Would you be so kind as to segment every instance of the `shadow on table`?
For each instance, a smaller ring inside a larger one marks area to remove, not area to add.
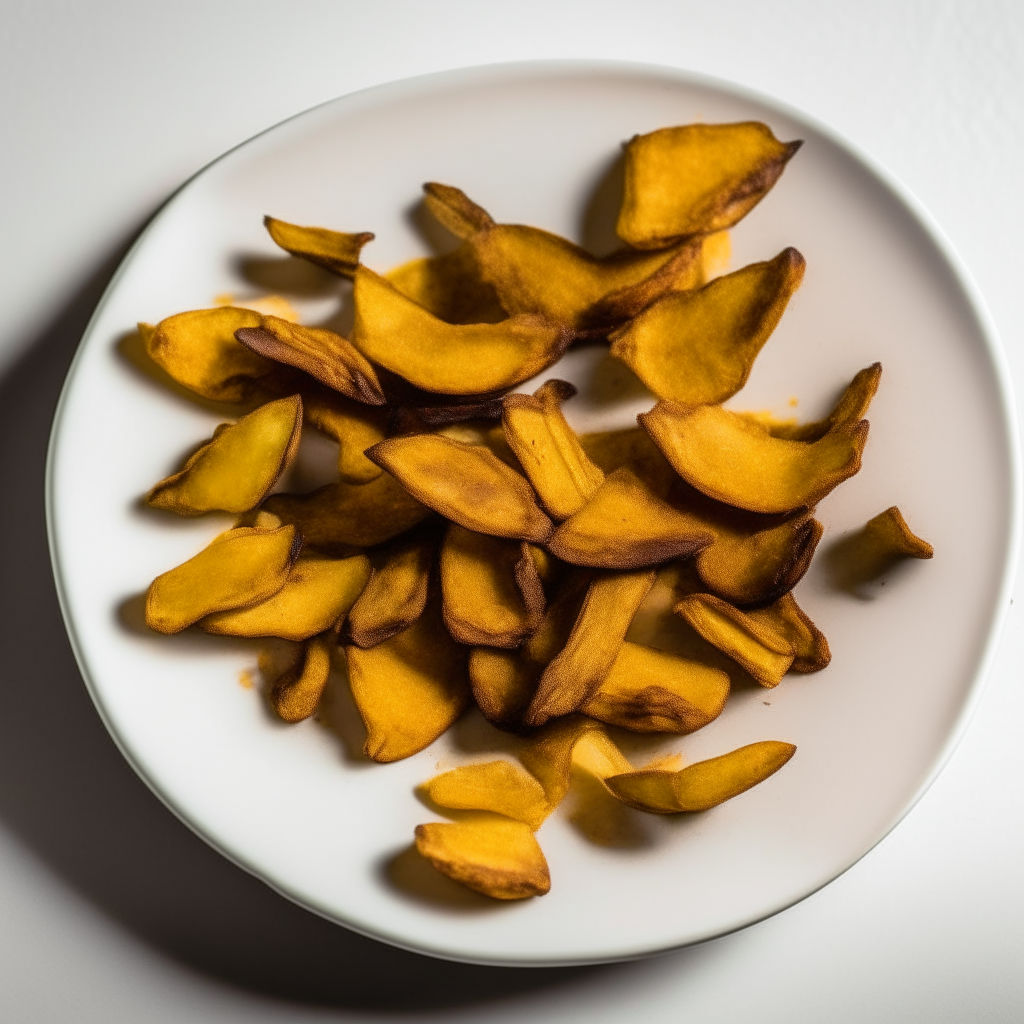
[[[620,968],[514,969],[475,967],[443,962],[399,951],[341,929],[289,903],[218,855],[175,819],[134,775],[107,735],[83,685],[64,632],[51,575],[44,524],[44,462],[52,414],[67,368],[90,314],[119,259],[119,252],[84,286],[0,380],[0,470],[7,489],[0,520],[0,643],[4,652],[3,709],[0,719],[0,819],[68,884],[142,940],[181,963],[233,986],[278,999],[332,1007],[406,1013],[481,1004],[572,984]],[[118,452],[96,452],[96,458],[118,458]]]

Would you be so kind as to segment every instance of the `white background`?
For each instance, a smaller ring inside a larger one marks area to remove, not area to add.
[[[461,65],[545,57],[618,58],[673,65],[731,79],[800,107],[868,150],[914,191],[947,232],[979,283],[1001,333],[1019,394],[1024,394],[1024,337],[1020,320],[1024,225],[1024,4],[991,0],[850,3],[519,0],[515,2],[296,0],[289,3],[179,0],[166,4],[105,0],[77,3],[0,3],[0,178],[3,202],[0,293],[0,457],[6,488],[0,517],[0,1019],[17,1022],[346,1021],[384,1020],[653,1022],[1014,1021],[1024,1018],[1024,792],[1021,585],[984,699],[966,738],[938,782],[893,834],[842,878],[792,910],[734,936],[644,963],[546,972],[481,969],[434,962],[358,939],[293,907],[219,858],[166,812],[122,762],[91,707],[65,641],[49,574],[42,515],[43,458],[53,404],[77,340],[118,259],[146,219],[179,183],[224,150],[284,117],[339,94],[388,80]]]

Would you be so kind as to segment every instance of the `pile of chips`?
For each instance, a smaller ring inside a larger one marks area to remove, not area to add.
[[[717,277],[729,250],[727,231],[770,191],[800,143],[780,143],[763,123],[669,127],[631,140],[625,148],[625,182],[617,230],[625,248],[601,259],[540,228],[498,223],[457,188],[429,182],[424,204],[459,245],[379,275],[362,263],[362,249],[373,237],[265,219],[270,236],[286,251],[352,281],[354,324],[349,337],[252,309],[232,306],[185,312],[140,329],[149,358],[179,384],[203,397],[248,407],[147,495],[149,505],[189,517],[219,510],[242,518],[195,557],[155,579],[147,593],[146,623],[164,634],[197,627],[221,635],[282,638],[298,644],[295,662],[267,687],[271,707],[288,723],[316,714],[333,664],[341,659],[366,732],[365,754],[380,763],[408,757],[435,741],[473,702],[493,725],[522,736],[518,757],[459,767],[424,784],[422,797],[457,820],[419,826],[415,846],[438,870],[486,895],[505,900],[543,894],[551,881],[534,833],[564,797],[575,772],[587,772],[610,796],[644,812],[703,812],[761,782],[790,760],[793,744],[768,739],[683,768],[677,754],[636,769],[613,741],[606,725],[646,733],[690,733],[720,715],[737,674],[774,688],[788,671],[815,672],[829,664],[829,644],[790,593],[806,571],[823,532],[813,506],[860,467],[880,365],[861,370],[826,419],[804,425],[726,410],[801,282],[805,263],[796,249]],[[578,436],[562,413],[576,388],[552,377],[530,394],[512,390],[549,368],[579,339],[603,339],[657,399],[635,428]],[[274,492],[297,452],[304,426],[338,442],[338,479],[308,494]],[[864,528],[866,558],[931,557],[894,506]],[[687,656],[638,642],[637,621],[653,613],[676,623],[697,641]]]

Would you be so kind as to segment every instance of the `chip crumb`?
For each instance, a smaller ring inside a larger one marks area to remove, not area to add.
[[[790,396],[787,403],[789,407],[794,408],[798,406],[799,402],[798,398],[795,396]]]
[[[238,681],[241,686],[246,689],[253,689],[255,682],[253,671],[250,669],[242,669],[238,675]]]

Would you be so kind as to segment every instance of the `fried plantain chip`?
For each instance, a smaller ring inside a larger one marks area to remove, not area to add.
[[[699,520],[662,499],[628,467],[622,467],[611,474],[582,509],[556,528],[548,544],[549,550],[557,557],[572,564],[608,568],[631,569],[691,556],[714,541],[714,535]]]
[[[564,329],[532,313],[513,317],[496,324],[449,325],[406,297],[382,277],[360,265],[356,273],[354,290],[355,320],[351,341],[365,357],[426,392],[448,395],[480,395],[508,389],[532,377],[559,358],[572,337]]]
[[[508,318],[493,287],[482,279],[471,247],[464,244],[445,254],[411,260],[388,272],[384,276],[396,289],[438,318],[451,324],[496,323]]]
[[[421,434],[405,437],[394,437],[379,443],[366,452],[367,456],[391,474],[419,501],[470,530],[491,535],[543,542],[551,535],[551,522],[538,506],[534,492],[525,478],[500,460],[487,448],[434,434]]]
[[[548,380],[533,395],[513,394],[503,399],[503,425],[506,439],[538,495],[546,511],[556,520],[567,519],[582,508],[604,481],[604,473],[590,461],[561,410],[561,404],[578,392],[574,386],[562,380]]]
[[[528,726],[542,726],[548,719],[577,711],[600,686],[610,670],[634,615],[653,583],[656,575],[654,569],[603,574],[592,582],[565,647],[548,665],[541,677],[537,690],[524,717]]]
[[[791,297],[802,280],[805,264],[801,254],[789,247],[771,261],[752,264],[693,291],[670,293],[657,301],[612,335],[611,354],[629,367],[657,397],[685,404],[721,403],[732,396],[746,383],[757,355],[777,325]]]
[[[813,505],[859,469],[868,431],[867,420],[833,429],[813,443],[773,438],[761,427],[738,414],[713,405],[684,406],[662,400],[652,411],[637,417],[676,470],[692,486],[712,498],[740,508],[763,513],[782,513]]]
[[[164,319],[154,327],[139,323],[139,330],[150,358],[178,383],[205,398],[232,403],[245,402],[260,385],[272,380],[279,371],[277,365],[240,344],[234,337],[235,330],[260,326],[262,315],[251,310],[234,307],[218,307],[180,313]]]
[[[264,224],[273,241],[290,254],[307,260],[327,270],[349,278],[353,276],[360,262],[362,248],[375,237],[373,233],[367,232],[348,234],[317,227],[301,227],[266,215]]]
[[[381,544],[403,533],[427,517],[431,511],[410,495],[390,474],[383,473],[375,479],[365,484],[334,483],[326,485],[308,494],[298,495],[278,493],[270,496],[264,503],[265,510],[277,515],[283,522],[295,524],[309,545],[329,552],[348,554],[354,550]]]
[[[275,681],[271,688],[269,700],[276,714],[285,722],[296,723],[313,715],[317,709],[330,673],[332,653],[337,644],[337,635],[333,630],[314,637],[307,642],[299,660]]]
[[[437,806],[457,810],[489,811],[523,822],[536,832],[550,811],[543,787],[532,775],[521,767],[507,760],[497,760],[490,762],[461,766],[433,778],[421,787],[425,795]]]
[[[304,326],[273,316],[264,316],[259,327],[245,327],[235,331],[235,338],[249,349],[268,359],[302,370],[323,384],[356,401],[369,405],[384,405],[386,400],[373,366],[348,340],[332,331]]]
[[[380,762],[391,762],[410,756],[425,748],[447,730],[467,707],[470,697],[467,669],[467,651],[449,636],[438,608],[428,603],[427,609],[410,627],[366,651],[356,646],[345,646],[352,695],[367,730],[364,752],[371,759]]]
[[[544,595],[531,558],[516,542],[471,531],[454,523],[447,528],[440,556],[440,573],[445,621],[453,637],[464,644],[515,648],[538,627],[544,608]],[[520,587],[519,578],[525,572],[526,589]]]
[[[370,648],[406,629],[422,615],[427,602],[431,567],[436,543],[433,534],[422,534],[391,546],[379,567],[374,568],[368,582],[349,612],[347,623],[347,636],[356,646]]]
[[[633,316],[668,290],[690,288],[700,283],[702,250],[700,240],[680,243],[656,252],[622,251],[600,259],[565,239],[535,227],[495,223],[489,214],[456,188],[438,183],[424,184],[425,204],[438,220],[470,246],[480,277],[491,285],[508,315],[535,313],[564,326],[576,336],[601,335]]]
[[[370,560],[362,555],[341,559],[335,559],[318,556],[303,556],[295,562],[283,587],[274,595],[255,605],[214,614],[206,617],[200,623],[201,629],[214,634],[249,637],[271,636],[294,641],[303,640],[329,629],[346,615],[364,588],[370,576]]]
[[[711,594],[692,594],[686,596],[675,606],[674,611],[685,619],[698,634],[741,665],[760,685],[770,688],[777,686],[794,660],[794,649],[786,637],[764,621],[754,619]]]
[[[579,440],[584,452],[607,476],[624,467],[628,468],[643,481],[647,488],[660,497],[666,498],[671,490],[678,482],[678,475],[647,432],[640,426],[616,430],[581,434]]]
[[[145,615],[147,625],[153,630],[168,634],[177,633],[212,613],[256,604],[272,596],[284,586],[303,540],[292,525],[273,530],[237,528],[221,534],[193,558],[157,577],[147,591]]]
[[[737,749],[725,755],[699,762],[677,771],[643,769],[607,778],[604,783],[612,793],[625,803],[640,810],[664,814],[707,810],[746,791],[774,774],[792,757],[797,749],[793,744],[777,741],[761,741]]]
[[[463,885],[492,898],[509,900],[544,895],[550,888],[549,870],[543,854],[529,826],[524,823],[495,815],[480,813],[471,820],[417,825],[415,832],[416,848],[437,870]]]
[[[365,449],[382,440],[386,435],[390,412],[387,408],[369,406],[335,393],[317,390],[304,394],[304,415],[307,423],[339,443],[338,470],[342,481],[351,484],[367,483],[381,475],[382,469],[363,455]]]
[[[474,700],[486,719],[499,728],[514,732],[521,728],[523,714],[531,701],[541,670],[518,652],[481,646],[471,649],[469,660],[469,674]]]
[[[189,517],[216,510],[237,513],[248,511],[259,504],[292,462],[300,442],[303,411],[302,399],[297,395],[265,404],[232,425],[224,424],[217,429],[212,439],[190,457],[181,471],[155,485],[144,498],[151,507],[166,509]]]
[[[573,715],[551,721],[538,731],[518,753],[519,758],[528,771],[540,782],[552,810],[558,806],[564,798],[570,786],[574,751],[581,738],[593,732],[604,732],[604,726],[595,720],[578,715]],[[621,771],[631,770],[632,766],[627,763]]]
[[[765,196],[780,176],[802,142],[780,143],[767,126],[756,121],[725,124],[693,124],[662,129],[632,138],[626,147],[624,194],[616,228],[619,238],[637,249],[659,249],[681,237],[718,231],[733,226]]]
[[[730,690],[729,676],[724,672],[691,660],[625,641],[622,645],[608,674],[595,692],[581,708],[582,713],[604,722],[638,732],[689,733],[701,728],[717,717],[723,709]]]
[[[763,608],[746,611],[747,616],[756,622],[766,625],[789,642],[796,654],[789,670],[801,673],[816,672],[826,668],[832,658],[827,639],[799,606],[792,594],[785,594],[772,604]]]
[[[894,505],[874,517],[865,524],[864,531],[869,544],[877,550],[880,555],[891,558],[909,557],[923,559],[933,558],[934,550],[931,544],[917,536],[911,531],[898,507]]]

